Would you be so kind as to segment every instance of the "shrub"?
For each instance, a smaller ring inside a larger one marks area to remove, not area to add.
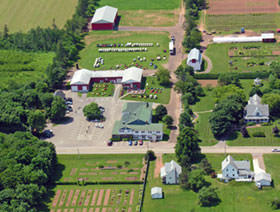
[[[122,167],[121,163],[120,165],[119,163],[117,166],[118,169],[121,169]]]
[[[256,131],[258,132],[254,132],[253,135],[252,133],[253,137],[265,137],[265,133],[261,131]]]
[[[211,178],[216,178],[217,177],[216,172],[215,173],[214,171],[210,174]]]
[[[104,165],[100,164],[98,166],[99,170],[100,169],[104,168]]]
[[[121,138],[119,137],[114,137],[110,139],[112,142],[115,141],[121,141]]]
[[[130,164],[130,162],[129,161],[125,161],[124,164],[127,168]]]
[[[204,206],[214,206],[219,204],[220,200],[218,196],[215,188],[205,187],[204,187],[199,191],[198,195],[199,201],[199,205]]]
[[[269,122],[265,122],[260,125],[262,126],[270,126],[271,124]]]
[[[156,159],[155,153],[151,150],[148,150],[145,155],[145,160],[148,161],[148,160],[152,161]]]
[[[255,126],[257,124],[254,122],[248,122],[247,121],[246,126]]]
[[[280,199],[279,198],[275,198],[275,199],[271,201],[271,208],[274,210],[280,209]]]

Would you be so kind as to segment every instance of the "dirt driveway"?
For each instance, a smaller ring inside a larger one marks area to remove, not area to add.
[[[53,130],[55,136],[47,140],[55,144],[57,147],[61,146],[65,147],[94,146],[104,146],[104,142],[109,140],[111,137],[114,124],[115,120],[121,120],[121,112],[124,101],[118,99],[120,89],[120,85],[116,85],[115,93],[113,97],[109,97],[87,98],[85,93],[81,98],[77,94],[70,91],[67,93],[67,97],[73,97],[73,112],[68,115],[69,121],[63,124],[55,125],[49,124],[47,128]],[[88,103],[95,102],[99,105],[104,107],[105,111],[104,115],[106,118],[103,129],[97,128],[93,122],[88,122],[84,116],[82,111],[85,105],[90,104]]]

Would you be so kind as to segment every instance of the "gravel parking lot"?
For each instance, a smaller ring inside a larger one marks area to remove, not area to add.
[[[58,125],[48,124],[47,129],[52,129],[54,134],[52,138],[46,140],[53,142],[57,147],[73,147],[77,146],[77,148],[80,146],[96,146],[105,145],[104,143],[110,139],[112,132],[115,120],[121,120],[121,112],[124,101],[119,99],[118,97],[121,86],[116,84],[115,92],[113,97],[101,97],[87,98],[85,93],[80,98],[77,93],[73,93],[70,91],[66,93],[66,97],[71,97],[73,100],[73,111],[66,116],[70,118],[66,122]],[[96,128],[95,123],[87,121],[83,114],[83,110],[84,106],[92,102],[96,102],[100,106],[104,107],[105,109],[104,115],[107,120],[103,123],[105,128]]]

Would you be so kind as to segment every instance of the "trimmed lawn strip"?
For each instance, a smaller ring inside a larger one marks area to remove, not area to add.
[[[129,154],[127,155],[82,155],[78,156],[68,155],[58,155],[58,161],[61,166],[65,167],[62,173],[62,178],[59,180],[62,182],[77,182],[77,178],[83,178],[87,181],[91,182],[110,181],[124,181],[125,183],[127,177],[135,176],[139,181],[142,165],[142,160],[144,155],[140,154]],[[78,169],[75,173],[71,175],[71,169]],[[122,172],[127,173],[123,175],[117,174],[112,174],[116,172],[117,173]],[[126,167],[124,163],[127,161],[131,164]],[[104,165],[104,169],[99,169],[97,166]],[[117,168],[118,164],[122,166],[122,169]],[[102,180],[107,177],[108,177],[108,180]],[[113,169],[109,168],[113,166]],[[117,161],[117,163],[114,162]]]
[[[97,84],[93,84],[92,90],[87,93],[87,97],[106,97],[113,96],[115,87],[115,85],[111,83],[95,83]]]
[[[1,13],[0,24],[0,28],[3,29],[5,24],[9,25],[8,26],[9,32],[18,32],[20,31],[25,32],[31,29],[39,26],[43,28],[51,27],[54,20],[56,25],[61,29],[69,18],[70,19],[74,13],[78,0],[49,0],[45,1],[31,0],[1,0],[0,15]]]
[[[144,77],[142,81],[142,84],[141,89],[145,89],[145,94],[130,94],[126,96],[123,98],[121,99],[126,100],[139,101],[159,103],[164,104],[168,104],[170,99],[170,94],[171,88],[167,88],[163,86],[159,85],[159,83],[156,78],[157,77]],[[157,99],[154,99],[155,94],[157,97]],[[150,96],[151,94],[153,98],[149,98]],[[122,94],[125,95],[125,94],[126,93]]]
[[[152,59],[154,59],[153,65],[154,63],[158,66],[162,64],[167,63],[169,55],[168,52],[164,53],[163,50],[168,50],[169,34],[166,32],[107,32],[91,32],[85,39],[86,43],[89,44],[87,47],[80,52],[80,59],[79,63],[81,67],[91,70],[105,70],[116,69],[116,65],[120,65],[120,69],[124,69],[130,66],[136,66],[138,63],[138,67],[154,69],[149,65]],[[99,53],[98,50],[97,44],[125,44],[129,42],[136,43],[154,43],[154,47],[147,47],[148,51],[146,52],[105,52]],[[102,65],[98,68],[94,68],[93,65],[96,58],[101,57],[104,59],[104,65]],[[166,60],[161,59],[160,61],[155,60],[157,56],[166,56]],[[141,58],[146,57],[146,61],[141,62],[137,58],[138,56]],[[155,43],[159,43],[160,45],[158,48]],[[134,63],[133,59],[137,59]]]

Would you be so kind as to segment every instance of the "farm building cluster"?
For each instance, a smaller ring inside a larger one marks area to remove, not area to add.
[[[141,139],[145,140],[158,141],[163,139],[163,124],[159,123],[152,123],[152,103],[144,102],[128,102],[123,105],[122,113],[122,117],[120,121],[116,121],[114,127],[112,135],[113,138],[122,138]]]
[[[130,68],[123,70],[98,71],[92,71],[85,69],[81,69],[76,71],[70,83],[71,89],[74,92],[88,92],[94,83],[105,83],[122,84],[123,88],[134,89],[140,89],[141,87],[141,83],[143,70],[135,67],[130,67]]]

